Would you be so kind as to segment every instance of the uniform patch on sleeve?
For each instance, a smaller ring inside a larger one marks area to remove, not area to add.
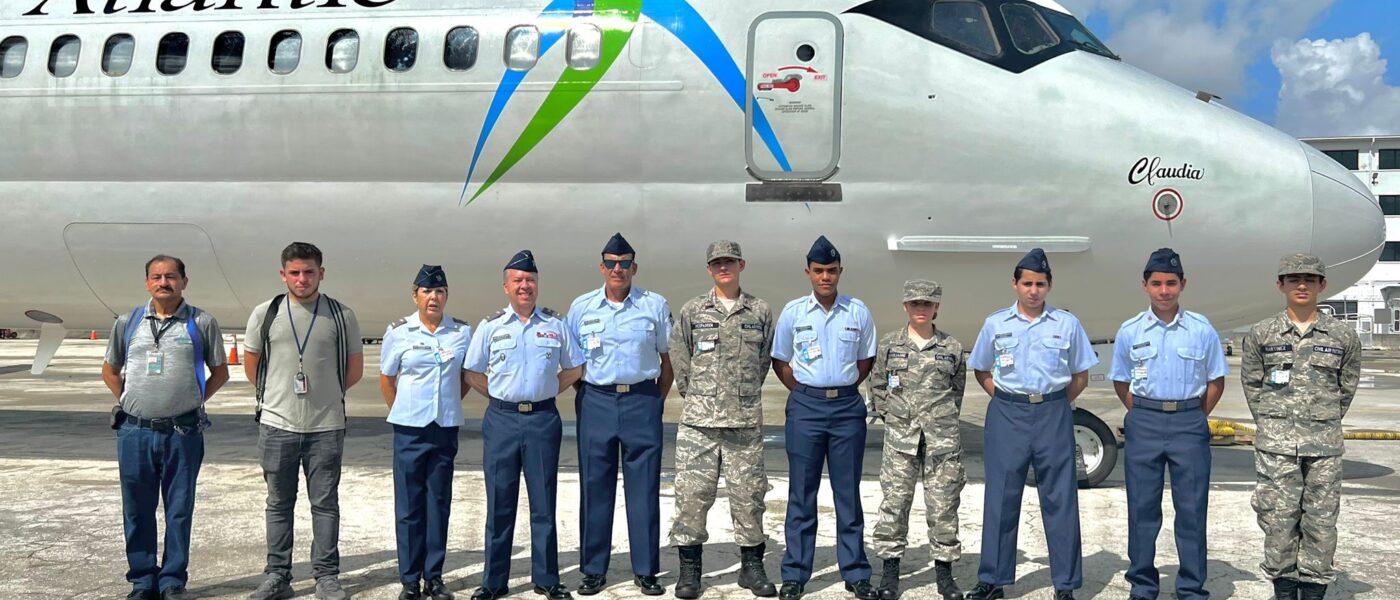
[[[1314,352],[1319,352],[1339,356],[1343,356],[1344,352],[1342,348],[1338,347],[1314,345],[1312,348]]]
[[[1150,341],[1146,341],[1132,346],[1133,351],[1134,350],[1148,347],[1152,346]]]
[[[1262,346],[1261,351],[1264,353],[1291,352],[1294,347],[1290,344],[1276,344],[1272,345],[1266,345]]]
[[[692,330],[715,329],[719,327],[719,323],[692,323]]]
[[[741,324],[741,330],[758,331],[762,331],[763,327],[763,323],[745,323]]]
[[[935,354],[935,360],[949,362],[956,362],[958,357],[954,354]]]

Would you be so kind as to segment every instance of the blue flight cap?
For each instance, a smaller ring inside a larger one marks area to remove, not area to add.
[[[517,252],[502,270],[516,270],[524,272],[538,273],[537,267],[532,252],[528,249]]]
[[[602,254],[624,255],[631,254],[637,254],[633,248],[622,235],[619,231],[613,235],[603,249]]]
[[[1178,254],[1170,248],[1162,248],[1153,252],[1150,256],[1144,269],[1145,272],[1173,273],[1173,274],[1184,275],[1183,268]]]
[[[841,261],[841,256],[839,252],[831,242],[823,235],[814,242],[806,256],[807,262],[823,265],[836,263]]]
[[[414,287],[425,288],[443,288],[448,286],[445,273],[441,267],[437,265],[428,265],[424,264],[420,269],[414,282]]]
[[[1024,269],[1049,275],[1051,274],[1051,269],[1047,258],[1043,250],[1037,247],[1032,249],[1021,259],[1016,268],[1020,269]]]

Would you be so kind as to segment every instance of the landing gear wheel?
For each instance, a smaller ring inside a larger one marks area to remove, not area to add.
[[[1096,487],[1105,481],[1116,467],[1118,448],[1117,440],[1108,425],[1092,413],[1077,407],[1074,411],[1074,436],[1077,448],[1077,470],[1080,488]]]

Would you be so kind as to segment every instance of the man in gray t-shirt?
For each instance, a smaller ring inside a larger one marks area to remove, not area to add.
[[[183,261],[160,254],[146,264],[146,287],[152,299],[144,306],[116,318],[102,369],[102,378],[119,403],[114,412],[128,570],[127,579],[134,586],[128,598],[184,600],[196,483],[204,452],[202,432],[206,423],[202,404],[229,379],[219,326],[213,316],[184,302],[182,293],[188,282]],[[164,564],[157,565],[157,503],[165,504]]]
[[[360,380],[364,366],[359,325],[352,310],[318,291],[324,271],[321,252],[313,245],[296,241],[283,250],[281,274],[288,292],[254,308],[246,329],[244,370],[250,382],[259,387],[259,410],[261,463],[268,488],[266,511],[267,545],[266,580],[249,596],[253,600],[278,600],[292,597],[291,577],[294,513],[300,471],[305,470],[312,511],[312,574],[316,581],[316,599],[341,600],[348,597],[339,584],[339,514],[338,493],[345,434],[344,392]],[[268,325],[268,312],[276,312]]]

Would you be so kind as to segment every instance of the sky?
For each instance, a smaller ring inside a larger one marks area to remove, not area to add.
[[[1189,89],[1215,93],[1229,106],[1298,137],[1400,134],[1400,0],[1059,0],[1125,61]]]

